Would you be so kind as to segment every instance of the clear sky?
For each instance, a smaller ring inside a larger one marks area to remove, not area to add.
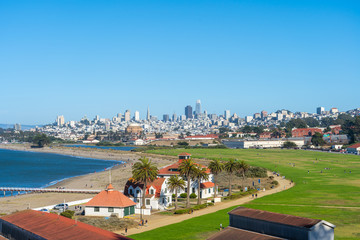
[[[211,113],[223,114],[224,109],[229,109],[242,117],[263,110],[270,112],[279,109],[314,112],[317,106],[336,107],[341,111],[360,107],[360,1],[305,0],[193,1],[141,1],[137,0],[125,1],[76,1],[72,0],[50,1],[24,1],[2,0],[0,6],[0,123],[40,124],[53,122],[57,115],[64,115],[66,120],[78,120],[85,115],[92,119],[96,114],[109,119],[117,113],[130,109],[132,113],[137,109],[143,118],[149,105],[151,114],[160,117],[165,113],[184,114],[184,107],[189,104],[194,107],[197,99],[201,100],[203,109]]]

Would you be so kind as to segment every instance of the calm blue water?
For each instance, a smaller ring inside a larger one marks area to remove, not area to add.
[[[58,154],[39,153],[33,152],[17,151],[0,149],[0,187],[42,187],[54,184],[58,181],[71,177],[104,170],[120,163],[119,161],[107,161],[101,160],[67,156]],[[0,196],[3,196],[2,192]]]
[[[88,148],[105,149],[119,150],[124,151],[132,151],[130,150],[135,149],[135,147],[128,147],[122,146],[118,147],[108,146],[96,146],[80,144],[74,144],[70,145],[64,145],[67,147],[79,147]]]

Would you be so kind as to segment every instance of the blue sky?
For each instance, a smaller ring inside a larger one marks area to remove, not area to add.
[[[145,116],[148,104],[152,114],[160,117],[165,113],[184,114],[184,107],[189,104],[194,106],[196,99],[201,99],[203,108],[210,113],[222,113],[226,108],[243,116],[264,110],[271,112],[280,109],[314,112],[317,106],[338,107],[341,111],[360,107],[360,1],[307,0],[291,1],[136,1],[0,1],[0,123],[39,124],[53,122],[57,115],[64,115],[66,120],[77,120],[86,115],[92,119],[97,113],[102,117],[111,117],[127,109],[140,111],[141,117]]]

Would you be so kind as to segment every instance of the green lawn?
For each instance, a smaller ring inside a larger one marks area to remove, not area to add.
[[[191,153],[194,158],[221,159],[226,160],[233,158],[245,161],[254,166],[261,166],[273,171],[277,171],[295,182],[296,186],[288,190],[255,200],[243,206],[270,211],[326,220],[336,225],[335,234],[335,239],[360,239],[360,157],[356,156],[298,150],[253,150],[217,149],[186,149],[185,151]],[[227,212],[231,209],[226,209],[182,222],[131,236],[135,239],[204,239],[216,231],[221,222],[225,227],[228,223]],[[176,155],[185,150],[154,150],[148,152],[157,154]]]

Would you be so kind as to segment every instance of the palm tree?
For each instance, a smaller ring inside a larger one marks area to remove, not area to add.
[[[146,207],[145,206],[145,194],[148,181],[149,182],[150,182],[154,181],[157,177],[158,171],[158,169],[148,158],[144,157],[139,159],[139,162],[136,162],[132,167],[132,173],[133,177],[135,180],[143,183],[143,191],[142,204],[142,208]]]
[[[181,162],[179,166],[179,170],[180,174],[186,178],[187,182],[187,202],[186,207],[189,208],[190,208],[190,182],[193,175],[196,170],[196,165],[192,159],[186,159]]]
[[[208,180],[209,178],[208,172],[207,174],[206,172],[206,168],[201,168],[199,165],[194,172],[193,175],[194,179],[197,179],[198,187],[198,200],[197,204],[200,205],[201,203],[200,193],[201,189],[200,190],[201,181],[204,180]]]
[[[239,166],[238,165],[239,170],[242,175],[242,187],[244,191],[244,181],[246,176],[245,175],[249,168],[249,166],[246,162],[242,160],[243,161],[238,162]]]
[[[167,183],[168,188],[172,191],[176,190],[175,191],[175,210],[177,209],[178,189],[184,189],[186,185],[184,180],[183,179],[178,177],[178,175],[174,175],[170,177]]]
[[[223,171],[224,167],[224,165],[219,161],[221,160],[215,159],[217,160],[212,160],[209,165],[208,167],[213,174],[214,176],[214,182],[215,186],[214,191],[214,198],[216,198],[216,194],[217,190],[216,185],[217,175],[221,172]]]
[[[237,171],[239,167],[239,165],[237,161],[238,160],[230,159],[229,161],[225,163],[224,168],[224,169],[229,175],[229,196],[230,196],[232,192],[231,191],[231,185],[232,177],[233,173]]]

